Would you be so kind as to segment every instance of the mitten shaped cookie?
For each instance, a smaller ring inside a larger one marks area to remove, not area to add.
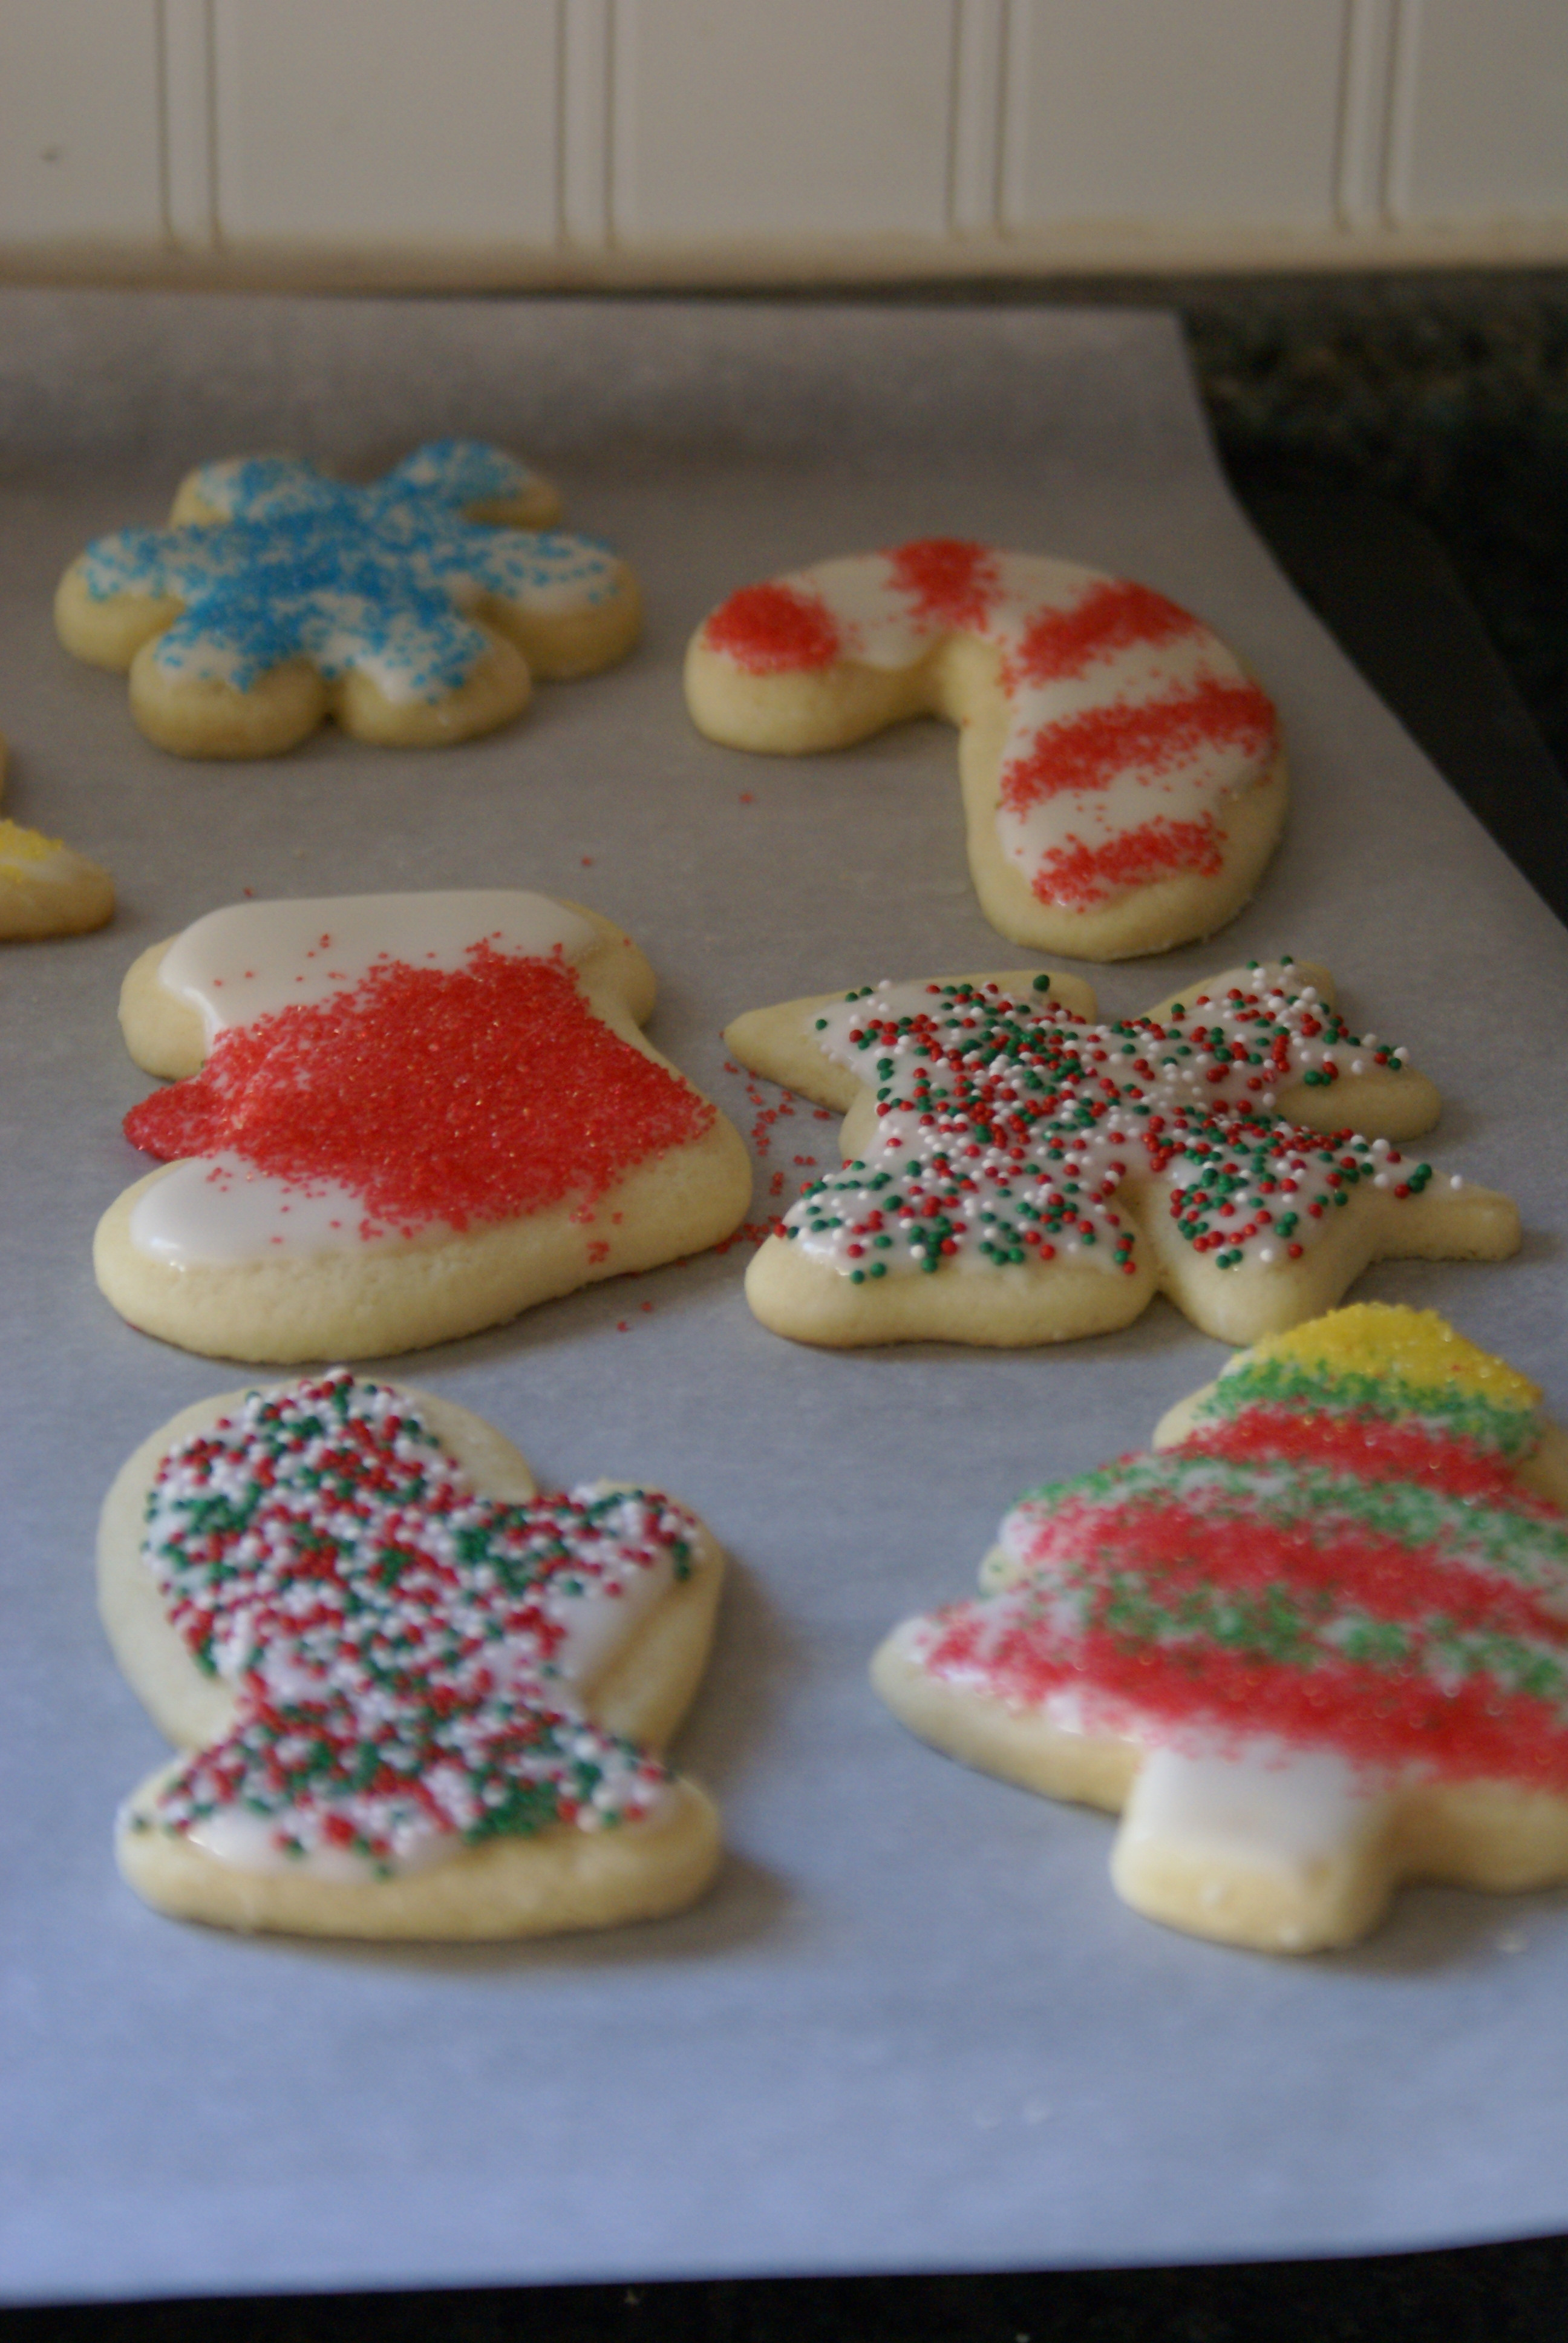
[[[106,1502],[100,1533],[100,1605],[117,1659],[156,1722],[186,1754],[141,1785],[120,1815],[116,1851],[128,1883],[160,1910],[232,1927],[367,1937],[495,1937],[610,1925],[675,1911],[702,1892],[719,1856],[719,1819],[702,1791],[670,1772],[658,1755],[696,1693],[710,1641],[723,1556],[697,1518],[658,1493],[604,1483],[543,1496],[511,1443],[465,1409],[336,1371],[308,1382],[198,1403],[156,1434],[126,1463]]]

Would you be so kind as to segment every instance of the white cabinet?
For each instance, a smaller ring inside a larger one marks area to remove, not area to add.
[[[1007,67],[1005,218],[1011,227],[1116,219],[1330,226],[1335,215],[1337,145],[1344,55],[1345,0],[1292,0],[1287,7],[1261,6],[1258,0],[1011,0]]]
[[[614,11],[612,203],[615,235],[635,242],[807,236],[944,236],[948,227],[950,111],[952,83],[952,0],[618,0]]]
[[[165,233],[156,0],[0,0],[0,244],[94,238],[116,246],[157,244]]]
[[[0,272],[343,282],[601,284],[1438,260],[1568,259],[1568,0],[0,0]]]
[[[553,0],[216,0],[211,20],[216,227],[228,242],[456,246],[553,242],[558,228],[558,10]]]
[[[1524,219],[1561,219],[1568,211],[1568,0],[1404,0],[1398,72],[1398,116],[1391,170],[1390,206],[1401,221],[1483,221],[1500,215]]]

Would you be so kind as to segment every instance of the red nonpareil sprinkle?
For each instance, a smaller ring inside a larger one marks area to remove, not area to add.
[[[593,1012],[564,961],[507,956],[479,942],[461,970],[437,971],[391,961],[377,966],[352,990],[314,1005],[296,1005],[220,1033],[201,1072],[142,1102],[124,1121],[132,1142],[166,1160],[234,1151],[260,1172],[303,1187],[337,1181],[364,1199],[368,1232],[513,1220],[571,1196],[590,1204],[636,1165],[701,1136],[714,1111],[674,1074],[618,1037]]]
[[[995,554],[983,545],[955,539],[934,538],[911,542],[887,551],[892,583],[910,597],[915,606],[913,615],[933,625],[954,628],[981,626],[1000,588]]]
[[[1073,609],[1040,612],[1030,624],[1017,650],[1007,662],[1007,681],[1036,684],[1081,676],[1094,663],[1136,645],[1156,648],[1201,634],[1202,622],[1152,589],[1128,580],[1104,580],[1092,585]]]
[[[830,665],[840,654],[840,639],[836,623],[820,598],[776,580],[741,588],[716,610],[706,622],[703,638],[709,648],[723,652],[739,666],[756,673],[819,669]]]
[[[1251,756],[1261,756],[1275,737],[1275,717],[1271,703],[1258,685],[1208,679],[1156,700],[1090,709],[1041,728],[1027,755],[1011,759],[1000,775],[1000,800],[1018,813],[1064,790],[1101,790],[1128,770],[1153,779],[1175,770],[1206,749],[1231,746]]]

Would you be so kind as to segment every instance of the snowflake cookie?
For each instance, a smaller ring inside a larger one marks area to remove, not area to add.
[[[353,1378],[340,1368],[307,1382],[198,1403],[143,1444],[119,1473],[104,1508],[99,1540],[101,1611],[118,1661],[159,1727],[188,1753],[143,1784],[121,1812],[116,1845],[124,1876],[155,1907],[222,1926],[366,1937],[466,1938],[529,1935],[653,1917],[689,1904],[707,1885],[719,1855],[718,1816],[700,1789],[671,1774],[658,1755],[695,1694],[709,1649],[724,1557],[699,1520],[661,1494],[606,1483],[541,1496],[521,1455],[488,1424],[450,1403]]]
[[[829,561],[739,591],[708,617],[688,649],[688,708],[701,732],[728,746],[784,753],[844,747],[910,715],[938,714],[957,724],[970,870],[985,916],[1002,935],[1033,948],[1103,960],[1164,950],[1221,926],[1251,894],[1283,823],[1287,782],[1273,706],[1231,651],[1202,621],[1151,588],[1065,561],[940,538]]]
[[[1406,1157],[1398,1145],[1437,1120],[1438,1095],[1398,1047],[1346,1031],[1325,970],[1287,960],[1224,970],[1141,1017],[1097,1024],[1088,987],[1048,973],[879,985],[748,1013],[725,1036],[742,1064],[845,1113],[845,1167],[814,1181],[752,1259],[746,1292],[756,1315],[777,1332],[839,1346],[930,1338],[1011,1346],[1069,1339],[1131,1322],[1162,1289],[1203,1332],[1239,1344],[1289,1327],[1334,1303],[1366,1264],[1383,1257],[1501,1259],[1518,1248],[1519,1217],[1510,1200]]]
[[[378,482],[355,487],[327,478],[308,461],[270,455],[207,464],[186,477],[165,529],[131,528],[97,539],[67,568],[55,598],[56,629],[65,649],[90,663],[129,672],[132,717],[150,739],[176,754],[216,758],[266,757],[296,746],[330,715],[358,739],[386,745],[437,746],[489,731],[517,715],[530,698],[531,679],[586,675],[620,658],[638,633],[640,603],[632,573],[606,545],[550,528],[559,499],[543,478],[501,449],[464,440],[422,446]]]
[[[1510,1891],[1568,1882],[1568,1438],[1539,1417],[1539,1390],[1429,1312],[1359,1304],[1258,1343],[1162,1422],[1154,1449],[1030,1493],[1006,1516],[976,1598],[905,1623],[878,1652],[872,1681],[914,1732],[970,1764],[1051,1796],[1121,1811],[1111,1878],[1127,1903],[1173,1927],[1258,1949],[1303,1952],[1352,1942],[1377,1923],[1398,1881],[1418,1877]]]
[[[473,1332],[595,1280],[679,1259],[730,1234],[749,1203],[751,1171],[740,1136],[642,1037],[655,990],[648,960],[614,924],[582,908],[518,890],[244,903],[209,915],[134,963],[120,1008],[130,1052],[147,1072],[184,1078],[132,1111],[125,1125],[133,1142],[166,1161],[113,1204],[97,1229],[94,1263],[104,1293],[136,1327],[197,1352],[258,1361],[382,1356]]]
[[[116,897],[110,874],[61,841],[0,817],[0,939],[31,939],[86,932],[105,925],[113,916]],[[0,786],[4,783],[7,757],[5,742],[0,738]]]

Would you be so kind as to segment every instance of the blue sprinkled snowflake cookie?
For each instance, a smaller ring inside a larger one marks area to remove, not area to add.
[[[526,706],[533,680],[593,673],[621,656],[635,639],[641,611],[634,576],[608,546],[553,528],[560,501],[547,481],[501,448],[451,439],[424,445],[381,479],[361,487],[331,479],[306,459],[267,455],[211,463],[186,477],[165,529],[129,528],[95,540],[65,573],[55,598],[56,629],[66,650],[93,664],[129,671],[131,715],[149,739],[177,755],[230,758],[275,755],[301,742],[329,715],[357,738],[383,745],[433,747],[496,729]]]

